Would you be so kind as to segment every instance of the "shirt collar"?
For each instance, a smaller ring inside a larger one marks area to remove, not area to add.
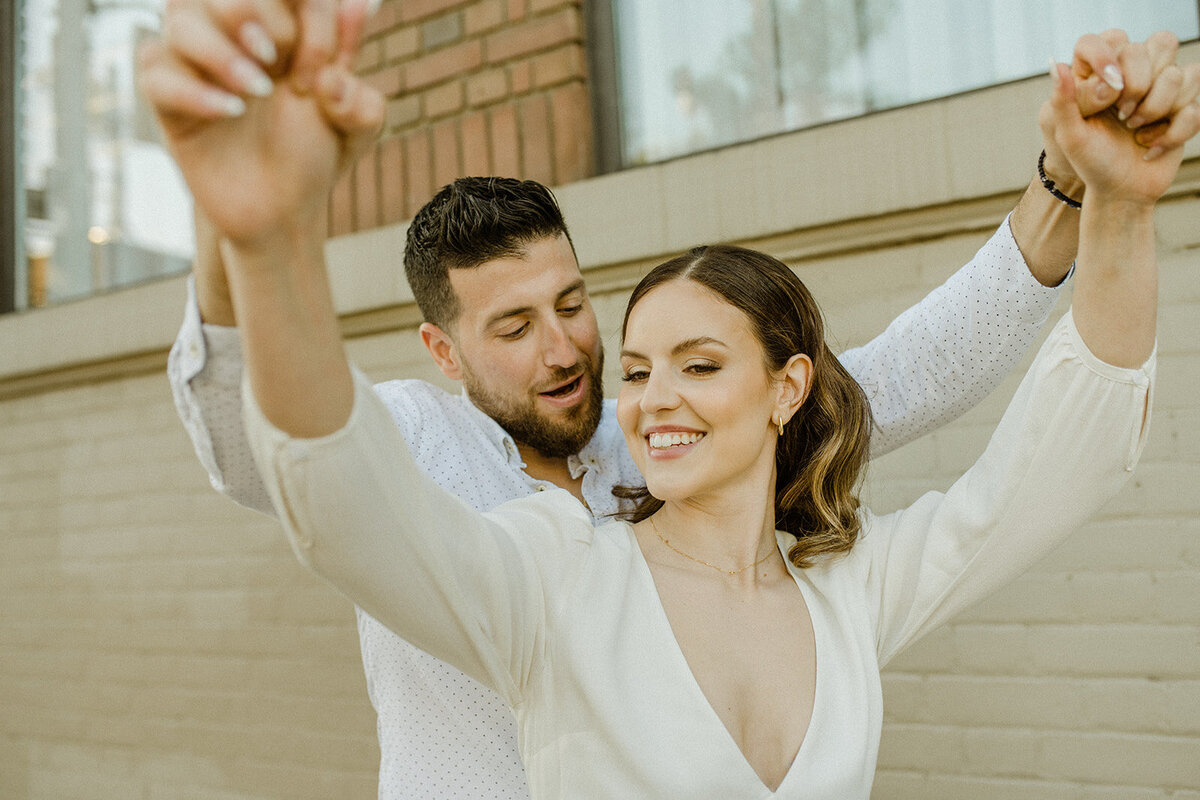
[[[489,443],[493,445],[509,465],[523,468],[524,464],[514,439],[500,424],[477,407],[472,401],[464,388],[460,392],[460,398],[464,406],[468,411],[469,418],[474,421]]]

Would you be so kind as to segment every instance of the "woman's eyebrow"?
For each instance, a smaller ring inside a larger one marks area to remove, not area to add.
[[[685,340],[680,342],[673,347],[671,352],[673,356],[701,346],[710,345],[717,345],[727,349],[727,345],[722,341],[710,336],[700,336]],[[626,358],[624,357],[646,360],[646,356],[638,352],[626,349],[620,351],[619,357]]]

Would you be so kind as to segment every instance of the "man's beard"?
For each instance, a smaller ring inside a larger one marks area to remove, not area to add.
[[[468,395],[475,406],[497,422],[519,443],[531,447],[544,457],[563,458],[579,452],[594,435],[602,415],[603,391],[601,379],[603,367],[603,351],[595,361],[585,356],[580,358],[581,376],[588,382],[581,403],[563,412],[562,418],[552,418],[537,411],[534,398],[528,398],[521,402],[492,393],[481,384],[469,368],[463,369],[463,383]],[[576,369],[560,369],[546,383],[553,384],[571,379]]]

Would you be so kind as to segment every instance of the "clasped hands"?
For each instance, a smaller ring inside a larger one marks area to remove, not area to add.
[[[1070,67],[1051,63],[1052,94],[1038,114],[1046,150],[1046,172],[1059,188],[1079,200],[1086,189],[1101,191],[1111,198],[1151,204],[1166,190],[1177,171],[1185,142],[1200,131],[1200,64],[1177,65],[1178,38],[1162,31],[1141,42],[1130,42],[1125,33],[1116,29],[1079,38]]]

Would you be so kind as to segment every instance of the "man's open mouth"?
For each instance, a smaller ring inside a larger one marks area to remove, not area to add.
[[[560,386],[548,391],[541,393],[546,396],[557,398],[568,396],[578,388],[583,375],[582,373],[572,380]]]

